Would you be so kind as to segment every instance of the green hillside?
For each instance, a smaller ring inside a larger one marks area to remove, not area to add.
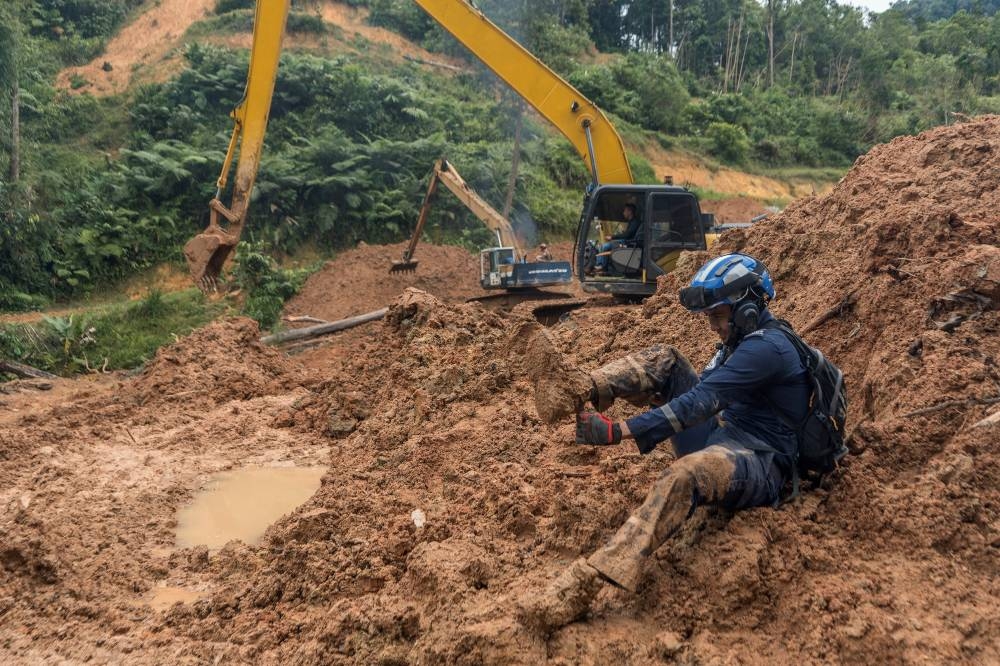
[[[948,121],[955,115],[998,110],[999,17],[960,12],[940,21],[912,20],[898,10],[872,17],[845,5],[817,0],[761,5],[745,2],[613,2],[590,0],[526,3],[485,0],[477,5],[610,113],[630,144],[686,149],[714,163],[758,173],[840,173],[873,144]],[[184,63],[176,75],[107,97],[72,93],[89,85],[82,76],[70,77],[69,92],[55,84],[59,70],[98,58],[111,37],[134,16],[153,5],[130,0],[11,0],[0,7],[0,137],[0,308],[21,309],[78,297],[166,261],[179,261],[182,242],[203,227],[230,132],[228,113],[244,90],[247,51],[230,44],[249,38],[253,3],[246,0],[217,0],[212,15],[190,27],[179,43]],[[446,154],[479,192],[498,205],[505,198],[520,102],[407,0],[353,0],[370,10],[369,23],[395,30],[433,52],[466,60],[460,71],[391,58],[386,49],[321,18],[322,3],[294,2],[246,241],[259,253],[286,257],[307,246],[325,253],[363,241],[379,243],[404,239],[415,219],[432,160]],[[567,237],[575,226],[587,170],[567,142],[529,113],[525,125],[513,218],[545,239]],[[430,223],[436,237],[473,248],[488,242],[487,232],[449,201],[441,201]],[[655,179],[650,165],[637,155],[634,172],[646,183]]]

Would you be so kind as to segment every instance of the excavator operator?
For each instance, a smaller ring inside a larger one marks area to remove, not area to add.
[[[598,275],[606,273],[608,268],[609,255],[613,250],[637,239],[642,223],[637,211],[636,205],[632,203],[625,203],[622,212],[622,218],[626,226],[625,230],[610,237],[609,241],[601,245],[595,261],[595,271]]]

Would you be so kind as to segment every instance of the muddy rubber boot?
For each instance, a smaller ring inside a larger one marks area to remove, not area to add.
[[[585,615],[604,582],[599,572],[588,564],[583,557],[575,561],[539,594],[530,592],[519,602],[519,618],[526,627],[545,634],[562,627],[581,618]]]
[[[703,450],[678,459],[652,486],[643,504],[635,510],[608,543],[587,558],[587,563],[609,581],[631,592],[637,592],[645,562],[683,523],[692,513],[698,503],[711,504],[721,501],[729,490],[735,469],[735,453],[721,446],[715,445]]]
[[[525,366],[533,383],[536,409],[540,418],[545,422],[550,424],[577,413],[591,397],[594,385],[589,374],[580,369],[559,352],[548,329],[541,329],[530,339],[525,352]]]
[[[661,404],[688,391],[698,383],[698,376],[688,360],[674,347],[666,345],[653,345],[607,364],[589,374],[596,388],[597,400],[593,402],[598,411],[605,411],[618,397],[638,406],[646,406],[655,395],[659,398]]]

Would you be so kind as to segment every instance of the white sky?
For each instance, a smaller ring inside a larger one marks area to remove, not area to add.
[[[846,4],[866,9],[871,12],[875,13],[879,13],[887,10],[894,0],[846,0]]]

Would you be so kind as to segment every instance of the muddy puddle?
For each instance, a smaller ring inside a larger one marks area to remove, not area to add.
[[[205,592],[178,587],[168,586],[154,588],[147,596],[147,603],[155,610],[165,610],[171,607],[178,602],[186,604],[192,603],[205,596]]]
[[[209,484],[197,494],[191,503],[179,510],[176,543],[180,549],[204,544],[211,550],[217,550],[231,540],[237,539],[249,544],[255,544],[271,524],[303,503],[317,491],[326,468],[318,466],[304,467],[250,467],[221,473],[213,477]]]

